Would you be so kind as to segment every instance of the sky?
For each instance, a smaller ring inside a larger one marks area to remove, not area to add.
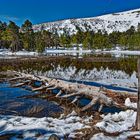
[[[0,0],[0,20],[8,22],[7,21],[11,20],[15,22],[19,25],[20,25],[27,19],[31,20],[33,24],[43,23],[46,22],[60,20],[62,19],[75,18],[92,17],[105,14],[118,12],[123,11],[125,11],[133,9],[140,8],[140,0]]]

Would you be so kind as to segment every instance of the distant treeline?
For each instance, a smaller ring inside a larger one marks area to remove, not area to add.
[[[122,47],[122,49],[135,50],[140,50],[140,24],[138,24],[137,28],[133,27],[133,26],[125,32],[113,32],[109,34],[105,31],[98,30],[98,32],[97,33],[90,31],[84,32],[79,28],[77,26],[77,33],[70,36],[64,29],[64,33],[62,35],[58,35],[56,31],[56,33],[51,33],[45,30],[45,29],[42,24],[41,30],[35,33],[32,27],[32,23],[28,20],[26,20],[21,27],[17,26],[15,22],[9,20],[9,24],[0,21],[0,48],[5,48],[9,49],[14,52],[17,51],[24,49],[28,51],[36,51],[40,52],[40,53],[44,51],[46,47],[64,47],[68,48],[74,46],[74,43],[78,49],[78,44],[82,44],[85,49],[99,49],[103,50],[104,49],[108,49],[108,50],[118,45]]]

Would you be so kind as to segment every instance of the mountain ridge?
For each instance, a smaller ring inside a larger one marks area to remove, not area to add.
[[[78,30],[79,29],[83,31],[84,32],[88,31],[92,31],[96,32],[99,30],[103,31],[107,31],[107,33],[110,33],[114,31],[118,31],[122,32],[127,30],[132,26],[137,27],[138,23],[140,23],[140,8],[138,9],[130,10],[128,11],[120,12],[109,14],[93,17],[81,18],[74,18],[61,20],[50,22],[43,23],[34,25],[33,26],[34,31],[40,31],[42,27],[46,30],[47,30],[53,33],[57,33],[60,35],[66,33],[70,35],[76,34]]]

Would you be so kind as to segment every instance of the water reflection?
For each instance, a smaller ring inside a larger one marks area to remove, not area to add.
[[[136,76],[137,66],[137,60],[138,56],[124,55],[121,56],[116,58],[114,55],[108,54],[85,54],[81,56],[83,57],[67,56],[42,56],[35,58],[30,58],[26,59],[22,57],[22,58],[6,60],[0,61],[0,65],[1,65],[0,71],[4,71],[8,69],[10,69],[33,74],[38,75],[42,75],[54,78],[58,78],[68,80],[90,81],[94,82],[98,82],[115,85],[124,86],[134,88],[138,87],[137,86],[137,80]]]

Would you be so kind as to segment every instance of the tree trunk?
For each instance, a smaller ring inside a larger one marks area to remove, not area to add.
[[[136,127],[137,130],[140,131],[140,58],[139,58],[137,63],[138,75],[138,95],[137,108],[137,114]]]

